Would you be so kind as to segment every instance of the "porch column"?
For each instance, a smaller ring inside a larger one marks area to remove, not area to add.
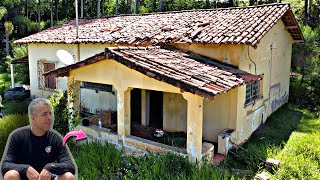
[[[149,126],[150,124],[150,90],[146,90],[146,126]]]
[[[141,123],[143,126],[147,126],[146,112],[147,106],[146,90],[145,89],[141,89]]]
[[[203,118],[203,97],[186,92],[185,92],[181,94],[183,95],[183,96],[187,101],[187,152],[190,160],[194,162],[198,161],[199,162],[201,161],[202,155],[201,157],[202,149],[202,140]]]
[[[117,121],[118,135],[119,141],[124,140],[124,136],[130,135],[130,97],[132,88],[115,87],[115,88],[117,91]]]

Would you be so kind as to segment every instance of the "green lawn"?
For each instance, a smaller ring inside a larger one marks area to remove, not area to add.
[[[273,176],[273,178],[278,179],[320,179],[320,118],[312,118],[312,116],[308,116],[308,113],[301,111],[307,116],[303,116],[300,122],[295,131],[293,131],[288,141],[284,146],[284,148],[272,154],[273,157],[280,160],[283,163],[280,169]]]
[[[293,105],[288,104],[281,108],[269,118],[265,124],[259,128],[245,144],[240,148],[232,150],[226,161],[222,166],[232,172],[236,171],[245,172],[239,175],[246,176],[252,178],[256,173],[267,172],[261,160],[265,160],[268,158],[276,159],[281,161],[280,169],[273,174],[267,173],[274,179],[319,179],[320,177],[319,169],[320,151],[320,119],[314,117],[314,115],[306,110],[300,109]]]

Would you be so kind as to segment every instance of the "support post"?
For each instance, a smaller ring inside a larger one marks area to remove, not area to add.
[[[143,126],[147,126],[147,121],[146,117],[147,113],[146,111],[147,107],[147,101],[146,97],[147,99],[146,91],[145,89],[141,89],[141,123]]]
[[[200,162],[202,157],[202,140],[203,118],[203,97],[201,97],[197,95],[186,92],[185,92],[181,94],[183,95],[183,96],[187,101],[187,151],[189,158],[192,162]]]
[[[14,71],[13,64],[10,64],[11,78],[11,88],[14,88],[15,87],[14,76]]]
[[[132,88],[130,88],[124,87],[126,88],[120,87],[116,87],[115,85],[115,89],[117,90],[117,120],[118,134],[118,138],[124,145],[124,137],[130,135],[130,127],[131,123],[130,114],[130,99],[131,93]]]

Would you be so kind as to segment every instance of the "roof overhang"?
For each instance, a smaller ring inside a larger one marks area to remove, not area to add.
[[[299,43],[304,42],[304,38],[298,23],[291,9],[288,9],[281,18],[285,26],[285,30],[287,30],[291,35],[294,41],[294,42]]]
[[[69,76],[69,71],[105,60],[114,60],[145,75],[155,79],[172,85],[179,88],[183,91],[190,92],[209,99],[213,99],[218,95],[226,92],[238,86],[244,85],[246,83],[262,79],[260,76],[254,75],[238,69],[238,67],[209,58],[191,53],[186,53],[181,51],[169,49],[165,49],[152,46],[154,47],[110,47],[105,49],[105,52],[98,54],[87,59],[68,66],[58,68],[44,74],[44,75]]]

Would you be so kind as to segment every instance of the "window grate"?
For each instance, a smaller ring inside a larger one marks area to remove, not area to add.
[[[260,81],[258,80],[256,81],[252,81],[254,82],[248,83],[246,85],[246,94],[245,105],[251,104],[252,103],[256,101],[256,100],[260,98]]]
[[[109,92],[113,92],[112,89],[112,85],[106,84],[95,83],[89,82],[83,82],[83,86],[82,88],[90,89],[95,90]]]

